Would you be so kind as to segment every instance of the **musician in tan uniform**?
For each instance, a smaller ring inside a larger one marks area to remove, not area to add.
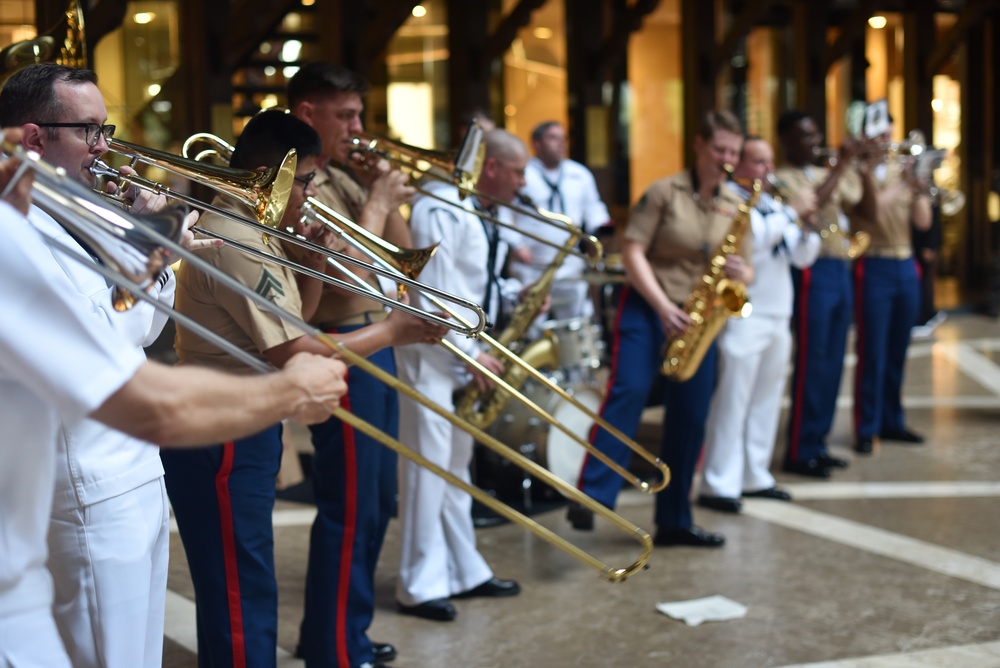
[[[297,654],[309,664],[347,668],[391,660],[397,652],[390,643],[372,643],[366,635],[374,614],[374,574],[385,532],[396,508],[397,460],[396,453],[333,417],[328,422],[312,427],[314,453],[312,477],[318,513],[311,532],[304,612]],[[316,182],[316,199],[398,246],[411,247],[409,229],[397,209],[415,193],[399,170],[390,170],[383,159],[362,164],[352,160],[353,138],[363,130],[362,117],[368,84],[358,74],[336,65],[321,62],[304,65],[289,83],[288,94],[290,111],[313,127],[321,137],[322,151]],[[348,380],[349,394],[345,401],[354,413],[391,435],[398,435],[398,393],[364,372],[352,368]],[[312,322],[326,332],[350,333],[386,317],[373,301],[326,286]],[[390,373],[397,373],[393,350],[385,348],[368,359]],[[372,274],[359,270],[358,275],[378,289],[378,281]],[[363,258],[357,250],[346,251]]]
[[[833,422],[842,372],[853,299],[847,243],[843,235],[828,235],[821,248],[820,256],[810,268],[792,270],[795,287],[794,325],[796,344],[788,443],[783,467],[786,471],[813,477],[830,478],[833,468],[847,467],[847,461],[829,454],[826,441]],[[821,136],[813,119],[802,111],[788,111],[779,118],[778,131],[784,162],[776,174],[782,193],[791,198],[806,188],[815,190],[817,202],[817,226],[847,228],[847,215],[855,211],[874,211],[874,199],[870,176],[854,167],[860,148],[853,140],[845,143],[835,164],[829,168],[816,166],[816,152]]]
[[[924,438],[907,427],[901,402],[901,389],[911,329],[916,323],[920,310],[920,284],[912,249],[911,230],[927,231],[932,223],[931,199],[926,186],[913,173],[915,162],[909,155],[878,164],[874,172],[878,216],[869,218],[859,215],[852,218],[852,227],[870,233],[871,245],[865,255],[855,263],[857,346],[857,366],[854,403],[855,451],[861,454],[872,453],[874,438],[920,445]],[[879,140],[884,143],[891,142],[891,127]]]
[[[623,257],[629,281],[620,301],[608,395],[601,409],[602,416],[626,434],[634,437],[653,382],[661,381],[665,412],[660,457],[670,466],[671,485],[656,498],[656,545],[723,546],[724,537],[693,525],[689,497],[692,479],[704,437],[705,423],[716,378],[716,347],[712,345],[694,376],[682,383],[664,380],[660,374],[663,344],[692,322],[681,306],[703,275],[737,213],[742,199],[728,186],[724,166],[737,164],[743,139],[739,121],[728,111],[713,111],[706,114],[695,140],[696,163],[689,169],[653,183],[632,210],[625,233]],[[623,481],[604,464],[588,455],[580,479],[581,490],[611,508]],[[606,432],[595,428],[591,435],[592,443],[627,468],[631,451]],[[749,238],[744,239],[743,254],[726,256],[725,275],[749,283],[752,279]],[[569,519],[576,529],[591,529],[593,516],[577,505],[570,508]]]
[[[272,665],[276,654],[277,592],[274,570],[271,517],[274,501],[274,479],[278,471],[282,447],[280,425],[275,425],[252,437],[188,453],[163,453],[166,483],[192,574],[198,611],[199,654],[215,665]],[[333,351],[190,267],[184,265],[178,273],[177,308],[257,358],[280,367],[295,353],[304,350],[329,355]],[[289,149],[296,149],[299,157],[295,180],[282,223],[304,237],[322,240],[315,225],[302,224],[299,212],[304,198],[314,193],[311,183],[320,152],[319,138],[307,124],[282,111],[262,112],[251,121],[235,146],[231,166],[248,170],[279,163]],[[204,259],[290,312],[308,318],[318,301],[319,281],[307,278],[300,286],[292,272],[274,262],[252,257],[228,245],[205,252]],[[260,232],[215,214],[205,214],[200,225],[254,247],[320,269],[324,261],[321,255],[299,252],[271,237],[266,245]],[[356,333],[337,336],[358,353],[367,354],[422,331],[413,317],[395,313],[386,320]],[[179,324],[176,347],[182,364],[234,369],[237,364]],[[246,207],[219,196],[214,204],[250,218],[254,214]]]

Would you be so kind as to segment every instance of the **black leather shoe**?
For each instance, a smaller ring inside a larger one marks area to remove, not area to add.
[[[829,478],[832,474],[831,467],[825,464],[820,459],[811,459],[804,461],[786,461],[783,466],[784,471],[810,477],[821,478]]]
[[[792,497],[787,491],[775,487],[749,492],[744,492],[741,496],[752,498],[762,498],[786,501],[791,501]]]
[[[520,593],[520,586],[515,580],[506,580],[493,577],[482,584],[467,591],[454,595],[453,598],[460,599],[479,597],[505,597],[514,596]]]
[[[594,512],[577,503],[571,503],[567,512],[567,518],[573,528],[582,531],[592,531],[594,527]]]
[[[397,655],[396,649],[392,644],[373,642],[373,648],[375,663],[376,665],[393,661]]]
[[[729,513],[740,513],[743,504],[737,499],[725,497],[700,495],[697,500],[697,505],[718,511]]]
[[[848,460],[830,455],[831,454],[824,454],[817,457],[818,461],[827,466],[833,468],[847,468],[849,464]]]
[[[873,453],[874,446],[872,438],[868,437],[869,438],[859,438],[853,446],[854,451],[858,453],[867,455]]]
[[[436,621],[451,621],[455,619],[457,615],[457,611],[448,599],[442,598],[438,599],[434,599],[412,606],[408,606],[397,602],[398,609],[400,613],[414,616]]]
[[[879,436],[881,440],[885,440],[915,444],[921,444],[925,442],[924,436],[904,428],[900,430],[888,430],[880,432]]]
[[[656,546],[689,546],[714,548],[723,546],[725,542],[724,535],[708,532],[692,524],[688,529],[658,529],[653,541]]]

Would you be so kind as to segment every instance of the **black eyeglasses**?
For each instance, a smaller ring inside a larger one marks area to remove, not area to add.
[[[316,175],[316,171],[313,171],[303,176],[295,176],[294,179],[297,182],[302,184],[305,189],[308,185],[312,182]]]
[[[40,127],[69,128],[85,128],[85,133],[86,143],[92,147],[96,146],[99,140],[99,137],[103,135],[106,143],[110,142],[116,130],[116,125],[110,124],[103,125],[95,123],[34,123]]]

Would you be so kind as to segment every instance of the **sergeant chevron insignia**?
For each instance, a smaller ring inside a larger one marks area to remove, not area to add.
[[[262,273],[260,280],[255,288],[255,292],[264,298],[276,303],[285,296],[282,282],[265,268]]]

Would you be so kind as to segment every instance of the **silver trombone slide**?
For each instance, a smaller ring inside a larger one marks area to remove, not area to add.
[[[272,236],[325,256],[330,260],[356,267],[387,278],[421,292],[433,292],[442,300],[454,303],[470,310],[479,321],[475,324],[448,319],[396,301],[376,291],[360,291],[352,284],[337,278],[324,275],[320,280],[352,293],[371,298],[387,306],[405,311],[413,315],[436,323],[469,337],[475,337],[491,324],[480,305],[404,276],[400,277],[382,268],[314,243],[281,228],[265,226],[255,220],[199,200],[186,194],[177,192],[144,178],[129,176],[128,180],[134,185],[181,201],[201,210],[215,214],[237,223],[259,231],[266,236]],[[96,160],[90,170],[96,176],[123,178],[119,171],[109,166],[101,160]],[[209,232],[203,228],[197,228],[202,233],[235,245],[233,239]],[[284,265],[299,271],[305,268],[293,263]],[[332,261],[331,265],[343,272],[343,268]],[[277,264],[282,264],[276,257],[270,256]]]

